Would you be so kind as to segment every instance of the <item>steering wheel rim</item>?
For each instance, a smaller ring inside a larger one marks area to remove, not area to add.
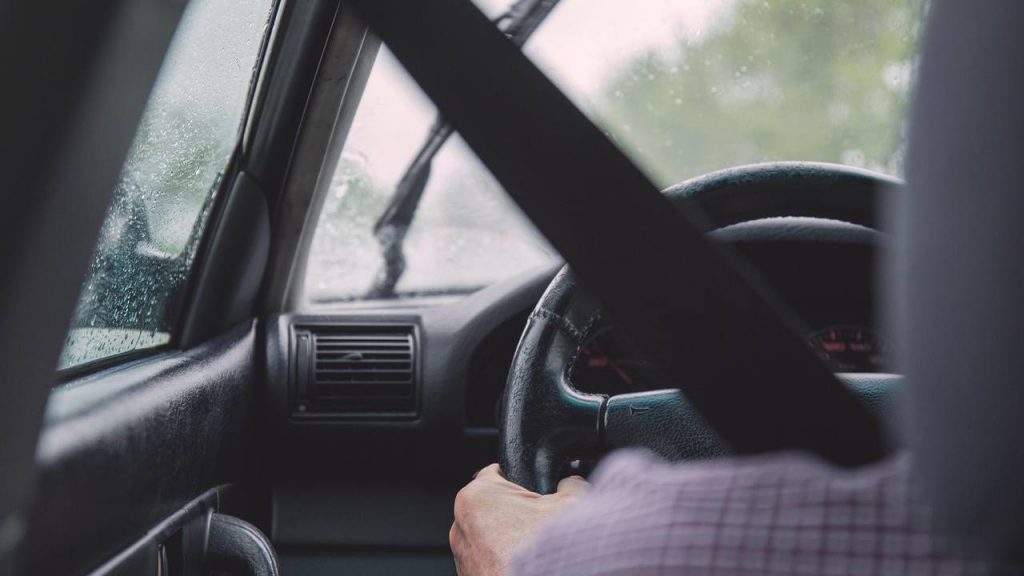
[[[572,386],[570,376],[583,346],[602,322],[600,306],[593,297],[577,287],[573,273],[565,266],[554,278],[530,316],[513,360],[504,393],[500,424],[500,466],[510,480],[539,493],[552,493],[560,473],[571,459],[598,454],[605,445],[616,445],[616,433],[623,436],[619,445],[657,445],[662,453],[679,445],[679,454],[708,455],[724,453],[723,445],[703,423],[677,390],[611,396],[583,393]],[[902,185],[899,180],[865,170],[831,164],[795,162],[743,166],[708,174],[671,187],[664,192],[676,205],[693,204],[706,220],[706,231],[754,220],[786,216],[799,216],[842,221],[871,228],[877,227],[876,204],[883,188]],[[681,429],[669,420],[681,417],[692,424]],[[642,413],[644,423],[639,431],[630,429]],[[886,385],[868,378],[869,386]],[[671,431],[671,438],[658,432]]]

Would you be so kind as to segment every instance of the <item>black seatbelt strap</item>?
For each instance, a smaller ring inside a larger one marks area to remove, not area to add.
[[[727,251],[708,242],[694,220],[676,209],[631,161],[608,140],[469,0],[355,0],[367,21],[532,221],[568,262],[582,283],[604,303],[607,315],[655,359],[723,439],[741,454],[784,449],[806,449],[841,465],[859,465],[879,458],[884,449],[878,421],[844,388],[804,342],[780,308],[751,282]]]

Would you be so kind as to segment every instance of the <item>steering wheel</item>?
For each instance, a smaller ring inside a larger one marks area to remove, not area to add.
[[[598,302],[577,284],[567,265],[556,275],[531,314],[515,354],[504,393],[501,419],[500,464],[508,479],[539,493],[551,493],[571,460],[594,457],[617,447],[642,446],[673,460],[721,455],[729,452],[677,389],[606,396],[581,392],[569,380],[584,344],[607,325]],[[689,204],[708,219],[708,231],[741,223],[777,217],[796,216],[834,220],[870,228],[876,226],[876,203],[883,189],[902,185],[899,181],[871,172],[838,165],[811,163],[775,163],[746,166],[713,173],[679,184],[664,192],[677,205]],[[876,409],[897,375],[857,375],[853,392]],[[784,221],[767,221],[774,239],[794,238],[796,229]]]

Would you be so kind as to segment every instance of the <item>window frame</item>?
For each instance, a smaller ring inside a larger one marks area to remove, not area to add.
[[[335,169],[381,43],[351,4],[342,2],[338,7],[332,29],[328,31],[320,65],[304,101],[305,109],[298,128],[299,135],[280,181],[267,184],[279,184],[280,188],[268,189],[273,213],[274,239],[268,261],[265,286],[259,300],[261,308],[265,313],[287,313],[303,309],[305,269],[317,223]],[[309,4],[326,4],[333,0],[315,0]],[[338,82],[343,77],[348,81]]]

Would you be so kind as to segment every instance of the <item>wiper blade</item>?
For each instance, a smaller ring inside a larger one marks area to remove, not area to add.
[[[439,113],[433,123],[426,139],[401,178],[389,203],[375,224],[374,235],[380,245],[383,265],[376,275],[373,285],[365,296],[369,299],[381,299],[394,297],[397,284],[405,270],[404,242],[430,176],[433,160],[453,132],[452,128]],[[495,20],[496,25],[505,33],[514,44],[521,47],[543,22],[560,0],[517,0],[509,9]]]
[[[374,227],[374,235],[381,248],[383,265],[375,277],[374,284],[366,295],[368,299],[390,298],[394,296],[396,286],[405,270],[404,241],[430,176],[433,159],[452,133],[452,127],[439,116],[435,120],[425,142],[400,180],[390,201]]]
[[[518,0],[503,14],[496,19],[496,25],[520,48],[547,17],[560,0]]]

